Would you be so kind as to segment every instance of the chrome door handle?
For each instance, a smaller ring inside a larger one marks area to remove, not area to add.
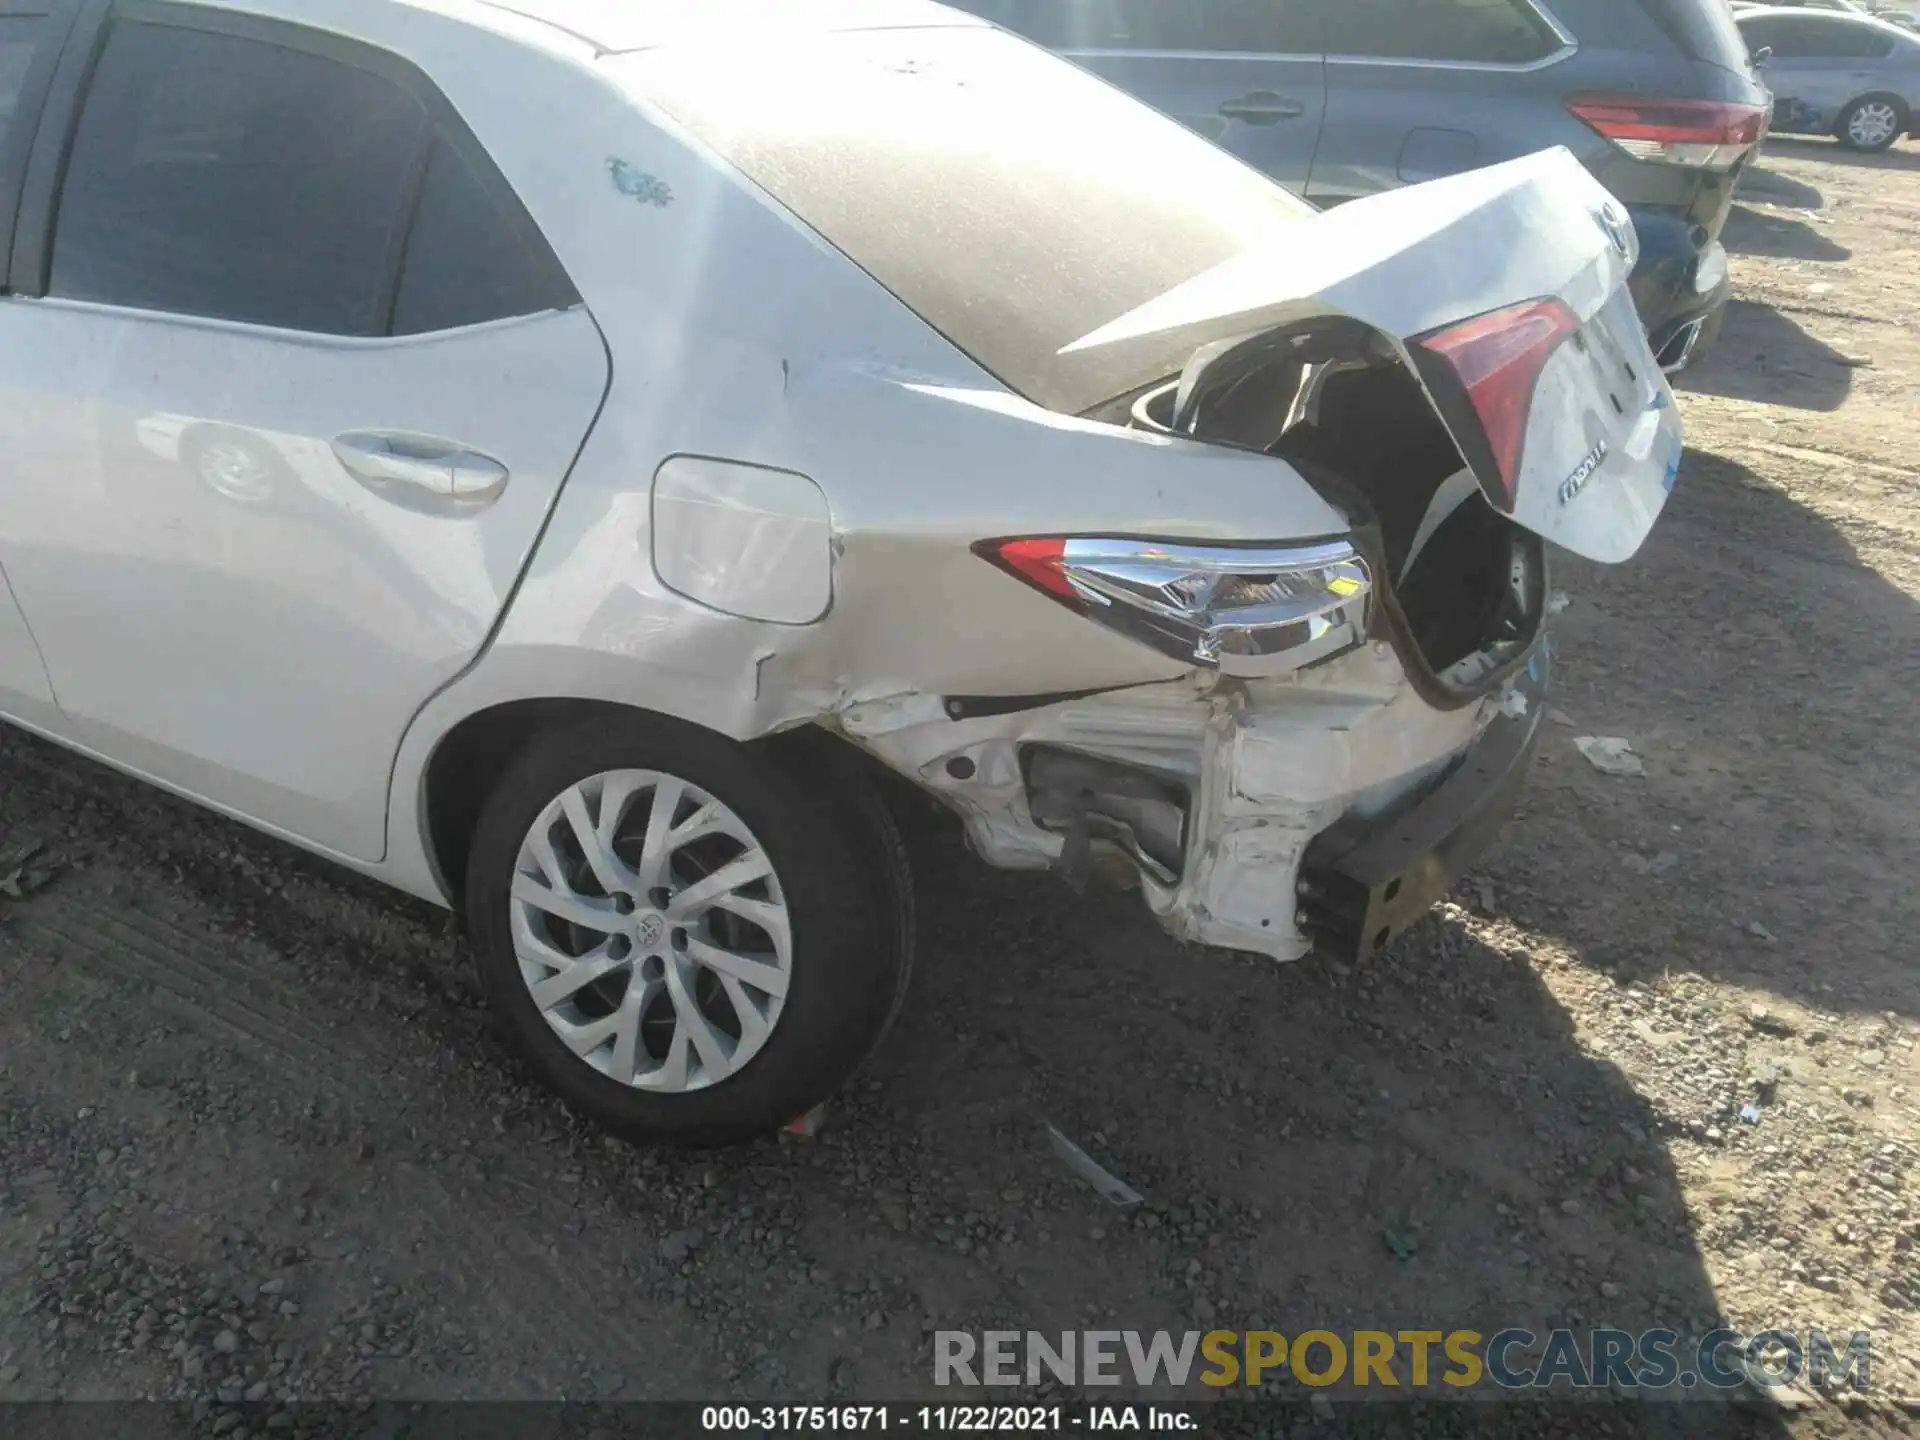
[[[1304,104],[1271,91],[1259,90],[1221,104],[1218,112],[1223,116],[1256,125],[1270,125],[1284,119],[1298,118],[1306,113]]]
[[[344,468],[371,491],[412,508],[481,504],[497,498],[510,478],[508,469],[492,458],[458,444],[420,436],[386,432],[350,432],[334,439],[331,449]]]

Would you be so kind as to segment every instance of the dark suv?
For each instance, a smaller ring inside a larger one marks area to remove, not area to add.
[[[960,6],[1029,36],[1173,115],[1317,204],[1328,205],[1402,184],[1432,179],[1556,145],[1568,146],[1631,210],[1642,244],[1633,290],[1656,353],[1669,370],[1684,365],[1704,333],[1715,327],[1728,290],[1727,265],[1719,239],[1738,177],[1766,130],[1769,101],[1725,0],[955,0]]]

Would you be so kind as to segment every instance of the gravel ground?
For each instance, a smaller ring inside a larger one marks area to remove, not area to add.
[[[11,731],[0,750],[0,1399],[163,1397],[182,1430],[234,1436],[295,1431],[295,1402],[454,1398],[907,1398],[930,1395],[934,1328],[1432,1328],[1616,1324],[1874,1331],[1875,1399],[1795,1394],[1785,1406],[1686,1407],[1689,1433],[1906,1431],[1920,1398],[1919,985],[1911,927],[1920,830],[1912,727],[1920,668],[1920,150],[1863,161],[1821,144],[1774,141],[1730,228],[1739,296],[1720,342],[1683,386],[1692,448],[1667,519],[1629,567],[1564,566],[1559,707],[1521,820],[1449,904],[1375,965],[1273,964],[1173,945],[1126,895],[1075,900],[1053,881],[985,872],[943,827],[913,837],[923,897],[920,974],[901,1026],[819,1133],[708,1155],[642,1153],[594,1135],[529,1086],[493,1038],[448,919]],[[1037,1135],[1047,1116],[1149,1197],[1138,1213],[1113,1212],[1057,1165]],[[1602,776],[1573,746],[1588,734],[1630,739],[1646,776]]]

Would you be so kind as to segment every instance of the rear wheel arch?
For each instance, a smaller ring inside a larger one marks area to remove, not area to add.
[[[671,727],[729,737],[697,722],[642,706],[600,699],[561,696],[527,698],[495,703],[461,718],[434,746],[423,770],[420,791],[420,828],[432,868],[455,909],[463,909],[467,864],[480,815],[500,776],[526,747],[551,730],[599,718],[609,727]],[[892,810],[900,809],[907,794],[918,792],[862,748],[821,727],[809,726],[734,744],[779,749],[798,760],[802,749],[829,747],[828,754],[870,782]]]
[[[563,698],[538,698],[504,702],[469,714],[452,727],[435,746],[423,772],[421,825],[429,858],[446,893],[458,910],[464,890],[467,861],[478,818],[496,779],[527,744],[550,727],[604,712],[612,719],[628,713],[648,713],[608,702]]]

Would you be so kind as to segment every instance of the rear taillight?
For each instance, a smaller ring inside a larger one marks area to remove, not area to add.
[[[1349,542],[1295,546],[1222,547],[1185,545],[1117,537],[1026,537],[978,542],[973,549],[985,559],[1084,616],[1145,643],[1178,660],[1248,677],[1281,672],[1360,642],[1367,632],[1367,605],[1372,586],[1366,565]]]
[[[1515,502],[1528,420],[1538,379],[1551,356],[1578,328],[1578,319],[1563,301],[1549,297],[1502,308],[1418,338],[1414,343],[1444,361],[1465,391],[1480,422],[1504,492],[1504,509],[1511,514]]]
[[[1760,142],[1765,133],[1769,113],[1766,108],[1742,103],[1698,100],[1655,99],[1628,95],[1579,94],[1567,99],[1566,109],[1637,160],[1711,169],[1729,169]]]

